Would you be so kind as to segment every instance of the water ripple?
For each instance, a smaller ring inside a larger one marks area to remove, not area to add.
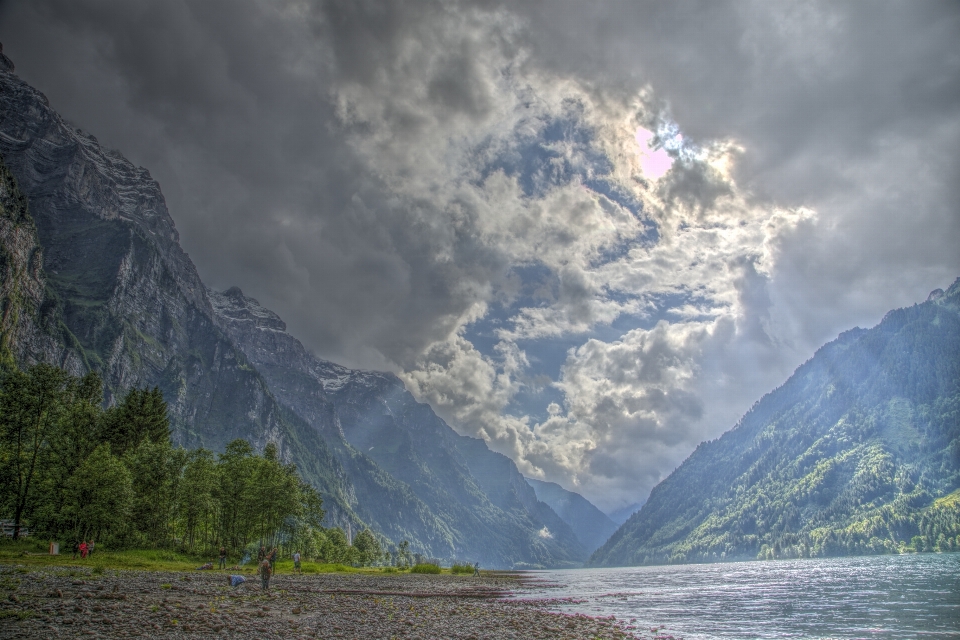
[[[536,572],[543,584],[534,583],[515,597],[526,599],[549,599],[552,610],[608,616],[613,615],[647,634],[653,629],[689,640],[768,638],[960,638],[960,554],[951,553],[718,564]]]

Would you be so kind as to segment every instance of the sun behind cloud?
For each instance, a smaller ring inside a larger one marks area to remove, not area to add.
[[[670,170],[673,164],[673,159],[664,148],[654,148],[651,144],[655,137],[654,133],[640,126],[636,132],[635,136],[638,146],[639,163],[644,176],[657,181]]]

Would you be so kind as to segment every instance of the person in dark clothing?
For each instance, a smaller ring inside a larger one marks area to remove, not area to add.
[[[225,547],[221,546],[219,554],[219,558],[218,569],[226,569],[226,559],[227,553]]]
[[[258,566],[266,557],[266,553],[265,546],[261,545],[258,552],[257,557]]]
[[[268,560],[270,564],[271,572],[275,569],[274,568],[278,553],[278,548],[274,547],[267,556],[267,560]]]
[[[273,571],[269,561],[265,560],[260,563],[258,570],[261,580],[261,585],[263,590],[269,590],[269,581]]]
[[[476,562],[474,566],[474,574],[472,574],[476,577],[480,577],[479,562]]]

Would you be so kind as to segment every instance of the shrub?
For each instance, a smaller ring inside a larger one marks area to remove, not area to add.
[[[425,563],[420,563],[411,568],[411,573],[432,574],[438,574],[442,572],[439,566],[435,564]]]
[[[466,564],[460,564],[458,563],[451,566],[451,573],[456,574],[471,574],[475,571],[472,565]]]

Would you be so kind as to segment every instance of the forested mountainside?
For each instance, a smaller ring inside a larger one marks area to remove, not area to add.
[[[313,360],[296,340],[291,363],[261,359],[256,350],[260,336],[242,333],[215,305],[183,248],[159,187],[146,170],[132,165],[117,152],[103,149],[96,139],[65,123],[40,92],[20,80],[4,57],[0,69],[0,155],[5,166],[0,197],[4,207],[0,257],[4,353],[21,367],[41,361],[63,367],[75,375],[96,370],[103,378],[108,402],[131,388],[158,386],[168,404],[174,442],[187,447],[204,446],[220,452],[229,441],[242,437],[261,451],[268,442],[276,444],[282,460],[296,463],[300,473],[322,493],[329,525],[351,525],[357,532],[365,523],[395,543],[406,538],[414,551],[437,558],[481,560],[487,566],[570,566],[587,557],[575,537],[547,506],[519,495],[498,502],[489,495],[482,479],[472,476],[455,443],[459,437],[426,406],[417,404],[394,376],[356,372]],[[383,437],[384,450],[356,447],[353,440],[366,440]],[[375,406],[386,416],[371,424],[364,419]],[[310,366],[332,379],[351,381],[336,389]],[[496,456],[482,443],[477,455]],[[296,383],[313,396],[300,399]]]
[[[525,479],[535,491],[537,498],[549,505],[558,516],[569,525],[583,546],[590,552],[600,547],[617,529],[618,525],[594,505],[578,493],[567,490],[555,483],[529,478]]]
[[[743,559],[850,555],[960,549],[960,278],[946,291],[934,291],[925,303],[889,312],[879,325],[871,329],[852,329],[823,347],[782,386],[760,399],[732,430],[716,440],[703,443],[676,471],[658,485],[640,512],[633,515],[589,561],[594,567]]]

